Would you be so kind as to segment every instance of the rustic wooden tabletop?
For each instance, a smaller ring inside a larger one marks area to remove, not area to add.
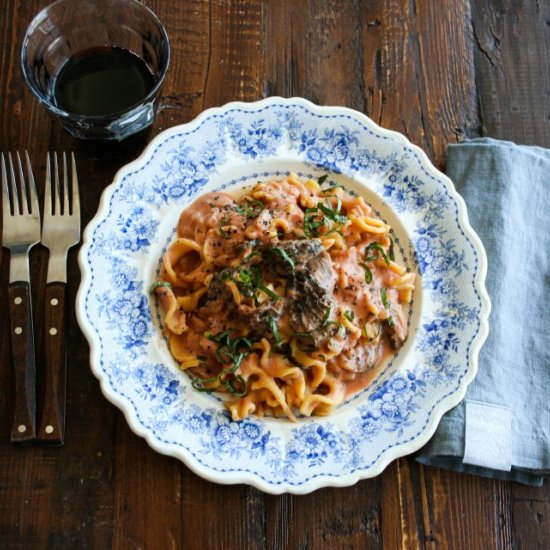
[[[11,548],[334,548],[543,549],[550,545],[550,487],[530,487],[424,467],[409,457],[394,461],[381,475],[347,488],[322,489],[305,496],[270,496],[246,485],[224,486],[204,481],[177,460],[153,452],[143,440],[132,433],[121,413],[104,398],[89,368],[89,347],[77,324],[73,306],[69,314],[66,443],[61,448],[15,447],[9,443],[12,399],[7,322],[7,257],[4,253],[0,285],[0,548]],[[166,25],[173,47],[172,62],[150,137],[171,126],[189,121],[205,109],[233,100],[252,101],[271,95],[301,96],[321,105],[344,105],[365,113],[381,126],[401,132],[425,151],[438,168],[445,169],[446,144],[481,135],[550,147],[550,3],[543,0],[146,0]],[[19,51],[22,35],[34,15],[48,3],[44,0],[3,0],[0,12],[0,150],[28,149],[37,175],[44,174],[46,151],[75,149],[80,171],[83,225],[95,215],[102,192],[120,167],[137,157],[144,143],[132,143],[102,151],[83,146],[54,124],[21,81]],[[38,299],[44,291],[47,251],[38,245],[32,255],[36,327],[44,311]],[[74,305],[80,277],[74,249],[69,258],[68,301]],[[43,349],[43,337],[37,333],[37,350]],[[41,197],[43,177],[37,177]]]

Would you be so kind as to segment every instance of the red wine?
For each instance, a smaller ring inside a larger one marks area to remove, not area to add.
[[[155,79],[145,62],[128,50],[119,47],[101,46],[85,50],[70,58],[61,68],[55,79],[53,87],[56,106],[72,114],[91,116],[107,116],[122,112],[141,102],[154,87]]]

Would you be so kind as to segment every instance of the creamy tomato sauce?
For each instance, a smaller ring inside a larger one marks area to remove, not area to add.
[[[166,253],[156,291],[166,314],[164,323],[173,356],[192,377],[195,390],[216,391],[229,395],[227,406],[236,420],[251,414],[296,415],[327,414],[344,399],[369,384],[383,364],[407,338],[406,305],[410,302],[415,276],[393,260],[390,229],[360,197],[350,195],[332,184],[327,187],[313,180],[304,181],[292,176],[284,180],[259,183],[249,192],[239,196],[224,192],[209,193],[200,197],[181,213],[177,229],[177,238]]]

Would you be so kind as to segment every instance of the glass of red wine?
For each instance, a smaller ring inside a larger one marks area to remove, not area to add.
[[[24,36],[21,52],[21,66],[25,81],[37,99],[70,134],[80,139],[109,140],[120,141],[147,128],[152,124],[161,89],[170,62],[170,44],[166,30],[156,15],[137,0],[58,0],[43,10],[33,19]]]

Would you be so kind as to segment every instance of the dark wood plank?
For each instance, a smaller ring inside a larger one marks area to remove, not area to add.
[[[207,108],[222,105],[230,101],[253,101],[262,98],[263,57],[259,54],[262,44],[262,22],[261,18],[262,4],[261,0],[236,0],[231,2],[210,2],[208,17],[208,46],[203,89],[203,108]]]
[[[274,0],[266,4],[264,16],[266,28],[264,50],[266,60],[265,95],[300,96],[322,105],[343,105],[363,111],[365,99],[362,80],[361,23],[359,2],[348,0],[341,2],[334,0],[321,3],[313,0],[285,3]]]
[[[550,3],[538,0],[472,0],[472,12],[474,29],[476,76],[478,88],[480,110],[483,122],[483,133],[496,138],[510,140],[520,143],[550,147],[550,78],[548,68],[550,64]]]
[[[187,470],[183,480],[183,523],[184,545],[190,548],[199,547],[206,550],[249,548],[253,550],[266,548],[265,526],[266,522],[264,501],[266,496],[254,488],[242,485],[218,485],[202,480]],[[199,508],[206,513],[196,513]]]
[[[183,524],[180,516],[181,500],[181,464],[174,459],[162,456],[152,450],[144,440],[133,435],[121,414],[118,422],[116,462],[114,479],[115,495],[115,507],[113,520],[114,534],[113,548],[180,548],[182,544],[182,536]]]
[[[165,25],[171,41],[172,53],[171,64],[164,84],[154,125],[153,134],[170,127],[187,122],[202,112],[205,84],[209,73],[210,27],[210,7],[208,1],[198,1],[179,3],[167,3],[162,0],[155,1],[149,5],[161,18]]]
[[[293,498],[292,506],[293,514],[291,523],[282,527],[288,531],[288,545],[292,548],[380,548],[383,540],[380,524],[381,514],[379,497],[382,483],[382,479],[363,481],[347,489],[325,488],[308,495]]]
[[[458,541],[469,548],[476,549],[503,549],[512,548],[512,532],[508,485],[504,482],[460,474],[432,468],[425,470],[425,484],[423,488],[428,506],[429,538],[437,548],[452,550]]]
[[[391,464],[383,474],[382,495],[382,515],[381,519],[382,539],[385,547],[392,548],[419,548],[423,539],[418,519],[419,507],[415,500],[415,488],[410,471],[416,467],[409,459],[400,459]]]
[[[465,1],[443,0],[436,8],[430,0],[404,1],[386,1],[363,3],[364,76],[367,93],[367,113],[381,126],[399,131],[424,150],[437,167],[443,167],[447,144],[467,135],[476,134],[479,124],[475,91],[475,82],[471,42],[471,25],[469,3]]]
[[[550,486],[547,480],[542,488],[525,486],[518,484],[511,484],[510,488],[511,498],[511,518],[512,524],[510,528],[513,534],[513,548],[546,548],[550,539]]]

